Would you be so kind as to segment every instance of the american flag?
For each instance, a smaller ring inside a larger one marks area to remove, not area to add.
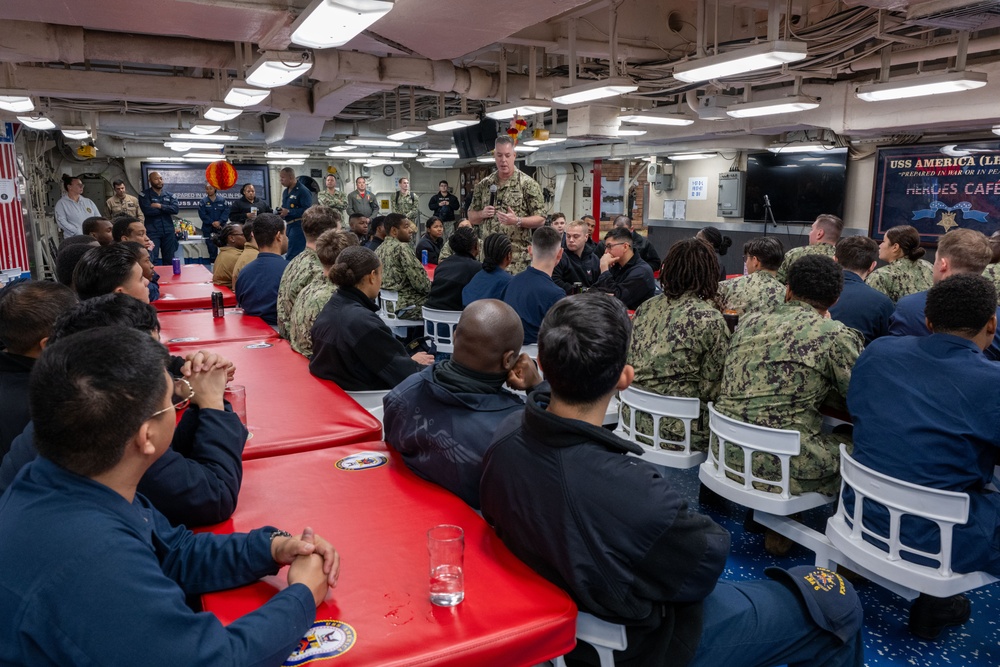
[[[18,192],[13,125],[9,123],[0,123],[0,269],[8,269],[19,268],[27,270],[29,266],[21,199]]]

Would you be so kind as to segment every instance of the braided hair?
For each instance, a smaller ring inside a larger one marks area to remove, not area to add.
[[[462,255],[471,256],[477,245],[478,239],[474,230],[470,228],[457,228],[450,237],[448,242],[451,249],[456,255]]]
[[[719,265],[716,255],[711,246],[696,238],[680,240],[672,245],[663,262],[659,279],[665,295],[671,298],[677,298],[689,291],[706,300],[714,300],[718,291]]]
[[[483,269],[489,273],[491,273],[501,265],[512,251],[512,244],[509,237],[505,234],[499,233],[494,233],[486,237],[483,246]]]

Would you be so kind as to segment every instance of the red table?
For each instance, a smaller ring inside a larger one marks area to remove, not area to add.
[[[199,264],[187,264],[182,266],[182,270],[181,274],[175,276],[172,270],[172,266],[154,266],[154,270],[160,275],[159,282],[160,286],[183,284],[212,283],[213,274],[205,265]]]
[[[479,516],[454,495],[413,475],[396,455],[387,451],[381,441],[246,462],[239,505],[232,519],[212,529],[220,534],[272,525],[297,533],[308,524],[332,543],[341,555],[340,581],[317,611],[317,621],[338,621],[351,627],[355,636],[353,646],[335,658],[337,667],[419,665],[424,666],[535,665],[568,652],[574,645],[576,609],[569,597],[514,557]],[[428,558],[425,530],[442,523],[460,525],[465,531],[465,600],[453,608],[434,607],[428,600]],[[203,606],[227,624],[262,605],[285,585],[285,569],[278,575],[246,587],[203,596]],[[358,452],[371,452],[376,463],[387,458],[385,465],[357,470],[338,470],[337,462]]]
[[[223,293],[224,306],[228,308],[237,306],[236,296],[228,287],[201,283],[194,284],[188,283],[175,283],[171,284],[160,284],[160,298],[151,303],[159,311],[172,311],[192,309],[212,309],[211,294],[216,291]]]
[[[268,340],[221,342],[205,346],[201,341],[168,345],[172,353],[181,355],[205,347],[237,364],[234,384],[246,386],[247,420],[251,436],[244,448],[244,460],[345,445],[380,438],[382,430],[380,422],[332,382],[314,377],[309,372],[307,359],[292,350],[287,341],[272,338]]]
[[[423,265],[429,279],[433,282],[435,270],[437,265],[435,264],[426,264],[428,265]]]
[[[231,341],[268,340],[279,337],[277,332],[259,317],[246,315],[239,308],[227,309],[223,318],[215,318],[210,310],[198,310],[179,312],[165,312],[158,315],[160,326],[160,340],[166,344],[185,343],[195,343],[199,346]]]

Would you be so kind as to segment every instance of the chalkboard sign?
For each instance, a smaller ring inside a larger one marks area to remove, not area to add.
[[[208,164],[190,164],[143,162],[141,168],[143,183],[148,184],[148,175],[152,172],[159,172],[164,180],[164,190],[170,193],[176,198],[181,209],[198,208],[200,202],[205,196],[205,170]],[[238,174],[237,183],[231,189],[217,192],[231,203],[242,197],[240,190],[245,183],[253,183],[258,198],[270,203],[269,180],[269,169],[267,165],[251,164],[235,164]]]
[[[975,143],[936,145],[921,145],[878,150],[875,186],[870,233],[879,240],[889,228],[898,225],[911,225],[919,231],[922,244],[935,246],[942,235],[955,228],[967,228],[979,231],[988,236],[1000,229],[1000,141]]]

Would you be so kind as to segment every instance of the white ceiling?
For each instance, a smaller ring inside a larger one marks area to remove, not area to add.
[[[393,11],[342,48],[314,52],[314,70],[231,124],[246,144],[323,147],[345,134],[383,131],[395,121],[397,90],[400,95],[404,124],[409,115],[409,90],[414,89],[418,119],[437,118],[442,97],[448,114],[456,113],[464,96],[472,113],[502,98],[501,51],[506,55],[508,100],[528,96],[530,49],[536,49],[535,96],[546,97],[567,84],[570,44],[574,42],[582,79],[608,76],[609,35],[615,27],[620,66],[642,86],[636,94],[609,102],[615,107],[648,107],[657,104],[689,108],[722,93],[757,99],[787,94],[798,76],[804,93],[822,98],[820,109],[753,120],[701,120],[685,128],[656,129],[620,150],[649,151],[659,146],[704,145],[705,140],[729,148],[756,147],[790,132],[825,132],[845,142],[851,139],[894,141],[900,137],[963,132],[983,134],[1000,120],[999,3],[980,0],[845,0],[794,0],[791,17],[782,17],[786,0],[506,0],[502,3],[479,0],[397,0]],[[289,48],[290,26],[308,0],[160,0],[153,5],[119,0],[35,0],[0,3],[0,87],[25,88],[40,99],[41,108],[62,124],[95,126],[124,150],[135,141],[149,148],[171,128],[186,127],[198,118],[199,107],[221,99],[229,80],[239,77],[260,51]],[[775,34],[809,43],[809,58],[788,68],[694,86],[671,78],[673,64],[696,55],[700,22],[704,48],[726,50]],[[959,36],[956,27],[970,32],[968,68],[989,73],[990,84],[976,91],[906,102],[864,103],[853,95],[856,83],[876,79],[886,51],[893,76],[954,66]],[[587,135],[564,147],[606,146],[613,141]],[[446,143],[448,137],[423,137],[417,144]],[[578,121],[583,112],[573,108],[571,119]]]

